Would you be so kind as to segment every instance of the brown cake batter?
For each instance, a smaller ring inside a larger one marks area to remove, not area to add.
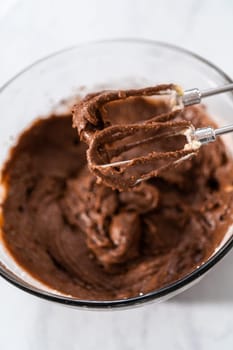
[[[81,139],[88,144],[87,156],[89,168],[99,180],[113,189],[127,190],[141,182],[161,174],[173,167],[179,162],[192,156],[198,152],[197,143],[190,142],[191,134],[193,127],[191,123],[183,117],[182,106],[179,102],[181,88],[172,84],[165,84],[137,90],[110,90],[88,95],[73,107],[73,124],[78,130]],[[128,111],[132,106],[137,109],[137,113],[133,114]],[[156,113],[153,113],[157,105]]]
[[[90,173],[86,164],[86,145],[79,141],[76,131],[72,127],[72,115],[51,116],[50,118],[38,121],[21,135],[6,164],[3,173],[3,182],[6,187],[6,195],[2,206],[3,226],[3,238],[8,249],[19,264],[35,277],[54,289],[84,300],[107,300],[131,297],[157,289],[177,280],[189,273],[208,259],[218,245],[232,221],[233,205],[233,192],[232,179],[233,163],[220,139],[214,143],[201,148],[197,156],[184,162],[180,166],[135,187],[130,191],[118,191],[97,182],[95,176]],[[161,100],[152,101],[147,98],[139,97],[135,99],[121,101],[108,108],[112,120],[119,121],[119,107],[122,115],[124,111],[130,121],[145,120],[167,111],[167,103]],[[209,125],[213,125],[203,106],[186,108],[181,117],[199,127]]]

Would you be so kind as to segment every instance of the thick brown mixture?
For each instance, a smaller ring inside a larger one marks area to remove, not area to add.
[[[73,107],[73,124],[78,130],[81,139],[88,144],[87,156],[89,168],[99,180],[113,189],[127,190],[144,180],[157,176],[173,167],[179,162],[197,153],[197,149],[193,148],[191,143],[186,147],[188,141],[185,134],[192,129],[191,122],[183,118],[179,101],[181,87],[171,84],[165,84],[137,90],[119,90],[105,91],[88,95]],[[134,115],[128,111],[132,107],[138,112]],[[157,107],[155,113],[155,103]]]
[[[114,190],[102,184],[97,184],[95,176],[90,173],[86,164],[86,146],[78,140],[77,132],[71,127],[73,117],[67,116],[53,116],[47,119],[38,121],[20,137],[17,145],[13,150],[3,172],[3,181],[6,186],[7,192],[2,208],[3,212],[3,237],[7,247],[18,263],[34,276],[53,288],[81,299],[106,300],[131,297],[157,289],[181,278],[208,259],[223,237],[228,227],[232,224],[233,196],[232,176],[233,166],[232,160],[228,157],[224,146],[220,139],[214,143],[201,148],[197,156],[184,162],[180,166],[135,187],[129,192]],[[112,120],[119,121],[119,110],[123,122],[126,115],[132,121],[144,120],[167,111],[167,104],[162,101],[156,103],[147,98],[138,97],[134,99],[123,100],[108,106],[107,112]],[[186,108],[181,117],[199,127],[213,124],[207,115],[203,106]]]

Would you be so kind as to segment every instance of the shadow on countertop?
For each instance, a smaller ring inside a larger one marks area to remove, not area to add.
[[[213,267],[201,281],[189,289],[169,300],[169,302],[190,303],[226,303],[233,302],[233,250],[227,254],[227,256]]]

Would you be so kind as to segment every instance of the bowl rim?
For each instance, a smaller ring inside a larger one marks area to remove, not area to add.
[[[231,235],[221,248],[204,263],[193,271],[182,278],[164,287],[160,288],[148,293],[127,299],[109,300],[99,301],[101,300],[83,300],[67,296],[44,291],[36,287],[29,285],[29,283],[17,280],[19,279],[0,262],[0,275],[6,280],[17,287],[31,294],[44,299],[66,305],[90,309],[108,309],[125,308],[145,303],[168,295],[169,294],[173,293],[179,289],[183,289],[189,284],[203,275],[227,254],[233,246],[233,235]],[[170,49],[195,59],[198,61],[203,63],[217,72],[228,82],[232,84],[232,80],[224,71],[208,60],[191,51],[173,44],[160,41],[144,39],[142,38],[118,38],[114,39],[109,39],[94,41],[90,41],[59,50],[41,58],[29,65],[11,78],[0,87],[0,94],[19,77],[41,63],[64,53],[79,49],[82,49],[96,45],[99,46],[109,44],[127,44],[131,45],[138,44],[155,47],[155,46]]]

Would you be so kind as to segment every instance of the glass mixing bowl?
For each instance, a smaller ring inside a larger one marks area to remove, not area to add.
[[[164,43],[141,40],[115,40],[87,44],[64,50],[36,62],[9,81],[0,90],[0,107],[2,118],[0,133],[0,165],[6,160],[9,149],[15,142],[20,132],[27,127],[39,116],[46,116],[61,100],[68,99],[78,94],[84,95],[88,92],[105,88],[126,88],[153,85],[163,82],[173,82],[181,85],[185,88],[198,87],[202,89],[229,83],[231,79],[222,71],[206,60],[186,50]],[[112,308],[133,306],[150,301],[161,301],[181,292],[195,283],[230,250],[233,244],[232,229],[229,229],[221,245],[209,260],[187,276],[167,286],[144,295],[125,300],[101,301],[80,300],[57,292],[40,283],[20,268],[6,251],[3,245],[0,241],[0,275],[16,286],[34,295],[56,302],[77,307],[92,308]],[[224,125],[230,123],[233,115],[233,93],[226,93],[205,100],[209,110],[219,124]],[[226,140],[230,145],[233,140],[233,136],[226,136]]]

